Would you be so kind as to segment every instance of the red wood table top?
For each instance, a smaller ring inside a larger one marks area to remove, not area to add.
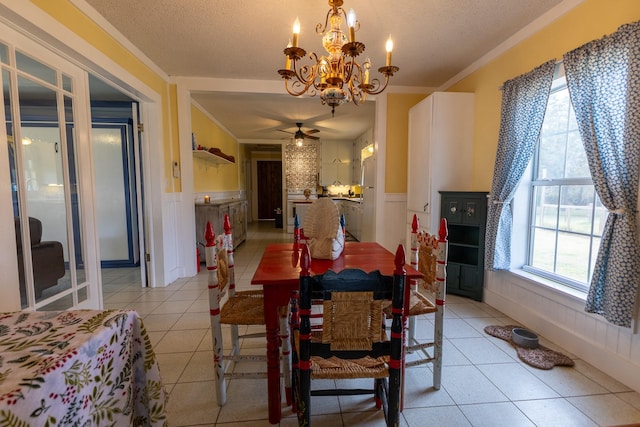
[[[393,254],[376,242],[346,242],[343,253],[336,260],[316,259],[311,259],[311,274],[315,275],[323,273],[330,269],[336,272],[349,268],[357,268],[368,272],[378,270],[384,275],[392,276],[395,267]],[[299,258],[301,251],[302,243],[296,248],[295,243],[268,244],[250,284],[261,285],[298,285],[300,274]],[[423,275],[408,264],[405,265],[407,279],[421,278]]]

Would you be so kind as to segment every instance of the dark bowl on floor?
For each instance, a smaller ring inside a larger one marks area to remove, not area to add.
[[[517,345],[527,348],[537,348],[539,344],[538,340],[538,336],[534,333],[526,329],[522,328],[512,328],[512,341]]]

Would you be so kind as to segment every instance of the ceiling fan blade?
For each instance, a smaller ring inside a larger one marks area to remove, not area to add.
[[[309,129],[311,130],[306,130],[305,133],[307,134],[311,134],[319,132],[321,132],[317,129]]]
[[[321,139],[319,137],[306,134],[304,136],[305,139],[317,140]]]
[[[290,134],[294,134],[296,133],[280,129],[277,129],[278,131]]]

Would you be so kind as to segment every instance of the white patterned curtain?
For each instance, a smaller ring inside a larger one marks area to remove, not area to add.
[[[532,156],[538,140],[543,121],[554,73],[555,61],[552,60],[525,74],[504,83],[503,92],[500,131],[487,217],[485,251],[485,267],[491,270],[510,269],[512,220],[511,202],[518,184]]]
[[[640,150],[640,22],[623,26],[614,34],[591,42],[564,55],[564,64],[569,91],[575,112],[580,134],[584,144],[591,174],[597,194],[609,212],[605,225],[586,304],[585,311],[602,315],[612,324],[630,328],[640,275],[640,252],[636,225]]]

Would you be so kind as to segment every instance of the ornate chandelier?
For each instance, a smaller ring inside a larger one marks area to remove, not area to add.
[[[320,22],[316,27],[316,33],[323,34],[322,43],[328,55],[318,57],[313,51],[308,55],[313,64],[303,65],[297,62],[306,56],[306,51],[298,46],[298,39],[300,31],[300,24],[297,17],[293,27],[293,40],[284,51],[286,58],[285,68],[277,71],[285,81],[285,86],[288,93],[294,96],[299,96],[306,93],[313,97],[319,91],[322,103],[331,106],[333,115],[336,107],[351,100],[356,106],[365,101],[367,94],[375,95],[384,91],[388,84],[389,78],[400,69],[390,64],[393,45],[390,36],[386,44],[386,65],[377,70],[384,75],[384,85],[376,78],[370,79],[371,62],[368,58],[360,65],[355,58],[365,51],[365,45],[354,38],[359,25],[352,8],[347,14],[342,7],[344,0],[328,0],[330,8],[323,26]],[[348,38],[341,29],[343,18],[348,22]]]

